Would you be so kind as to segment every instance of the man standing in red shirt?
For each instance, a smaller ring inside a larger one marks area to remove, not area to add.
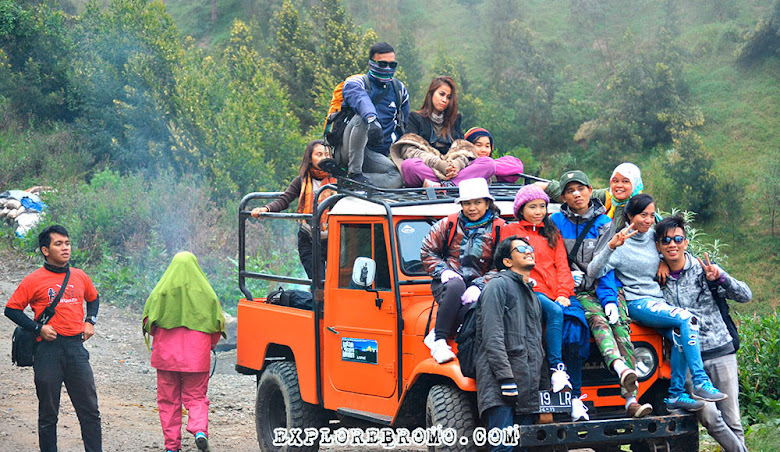
[[[90,278],[82,270],[69,267],[71,245],[66,229],[58,224],[46,228],[38,235],[39,247],[45,259],[44,266],[25,277],[6,304],[5,315],[20,326],[39,335],[33,366],[37,396],[39,400],[38,419],[38,430],[40,451],[57,451],[57,424],[62,384],[66,386],[81,426],[82,439],[87,452],[102,451],[101,423],[93,372],[89,362],[89,355],[82,342],[93,336],[99,306],[98,293]],[[24,314],[23,310],[29,305],[38,319],[46,307],[53,302],[62,287],[65,276],[70,270],[70,276],[62,296],[50,321],[44,326]],[[86,318],[84,309],[86,300]]]

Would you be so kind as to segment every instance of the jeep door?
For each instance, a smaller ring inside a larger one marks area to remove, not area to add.
[[[326,393],[328,384],[338,391],[388,398],[395,394],[397,379],[397,341],[396,304],[391,282],[391,277],[385,223],[357,222],[339,222],[338,235],[331,230],[329,247],[337,246],[338,252],[330,248],[325,291],[323,342],[323,384]],[[352,281],[353,265],[357,257],[368,257],[376,262],[376,275],[370,292],[355,285]]]

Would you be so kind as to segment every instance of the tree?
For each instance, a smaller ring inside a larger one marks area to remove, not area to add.
[[[312,110],[312,105],[317,98],[317,92],[315,86],[316,74],[324,69],[316,58],[315,47],[312,42],[310,28],[308,24],[301,19],[300,14],[290,0],[285,0],[281,10],[275,16],[277,24],[275,40],[271,52],[275,67],[276,76],[282,82],[290,96],[294,113],[300,122],[300,126],[303,131],[308,130],[318,122]]]
[[[172,153],[178,165],[191,172],[205,172],[212,184],[214,196],[218,198],[230,194],[261,190],[275,190],[287,184],[293,178],[304,144],[299,131],[299,124],[283,87],[274,77],[270,65],[252,48],[252,38],[249,28],[242,21],[235,21],[228,47],[215,58],[206,56],[191,43],[176,75],[175,103],[177,107],[174,121],[167,123],[173,139]]]
[[[694,124],[676,124],[672,129],[672,143],[674,147],[667,152],[667,157],[664,167],[669,177],[673,181],[679,203],[688,209],[697,212],[701,219],[705,221],[711,218],[715,213],[713,208],[718,195],[716,189],[716,181],[713,171],[713,157],[704,147],[700,137],[693,130]],[[694,125],[699,125],[703,124],[703,118],[699,116],[699,123]]]
[[[770,219],[770,226],[771,236],[775,238],[775,223],[780,205],[780,156],[776,153],[770,157],[770,161],[765,167],[763,186],[766,199],[766,203]]]
[[[68,28],[72,19],[60,11],[55,10],[47,3],[37,4],[26,9],[13,0],[0,0],[0,47],[5,57],[4,77],[0,84],[0,95],[7,97],[12,111],[24,117],[46,120],[62,120],[71,121],[75,118],[77,107],[74,101],[74,87],[68,75],[71,70],[70,58],[73,44]]]

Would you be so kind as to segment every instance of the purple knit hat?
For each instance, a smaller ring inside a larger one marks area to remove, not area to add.
[[[521,220],[522,216],[520,210],[522,206],[529,202],[540,198],[549,204],[550,200],[549,196],[545,192],[544,190],[537,185],[533,184],[529,184],[520,188],[516,194],[513,206],[515,219]]]

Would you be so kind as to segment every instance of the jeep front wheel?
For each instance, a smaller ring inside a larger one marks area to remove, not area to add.
[[[429,451],[474,451],[473,440],[473,432],[477,424],[476,403],[472,395],[453,386],[447,385],[435,385],[429,390],[426,406],[426,428],[441,426],[442,430],[450,428],[457,432],[456,441],[451,445],[429,445]]]
[[[319,447],[319,441],[315,440],[310,444],[305,444],[303,432],[299,436],[290,435],[291,429],[319,428],[323,418],[319,407],[306,403],[301,399],[297,374],[295,363],[287,361],[270,364],[263,373],[258,384],[256,400],[256,429],[259,446],[263,452],[317,451]],[[281,437],[275,429],[286,429],[287,435]]]

